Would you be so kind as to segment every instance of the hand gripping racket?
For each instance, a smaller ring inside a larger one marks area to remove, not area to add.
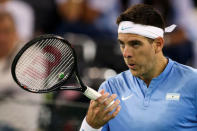
[[[101,96],[101,94],[89,87],[84,84],[81,79],[78,72],[76,54],[70,43],[62,37],[54,35],[42,35],[32,40],[26,44],[18,53],[15,57],[13,61],[11,70],[13,78],[18,85],[22,88],[28,91],[35,93],[46,93],[57,90],[74,90],[81,91],[86,96],[90,99],[94,100]],[[67,86],[63,85],[74,75],[80,87],[72,86]],[[112,102],[110,105],[114,103]]]

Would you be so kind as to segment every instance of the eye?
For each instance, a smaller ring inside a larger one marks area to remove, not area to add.
[[[120,46],[120,48],[124,48],[125,46],[125,45],[122,41],[118,41],[118,42]]]
[[[141,46],[142,44],[140,41],[136,40],[129,42],[129,45],[135,48],[137,48]]]

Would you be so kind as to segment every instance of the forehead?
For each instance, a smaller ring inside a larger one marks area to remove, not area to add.
[[[118,40],[125,42],[134,40],[145,41],[148,39],[143,36],[138,35],[134,34],[126,33],[118,33]]]

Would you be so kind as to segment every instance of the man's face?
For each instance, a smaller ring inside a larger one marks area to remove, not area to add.
[[[0,57],[2,57],[9,53],[10,49],[12,49],[13,46],[16,40],[16,34],[14,24],[9,18],[4,18],[6,19],[1,19],[0,22]]]
[[[155,54],[154,43],[150,43],[150,41],[148,41],[148,39],[142,36],[133,34],[129,34],[119,33],[118,36],[118,40],[120,44],[120,48],[124,58],[125,62],[129,68],[132,74],[133,75],[137,77],[146,77],[150,75],[151,75],[152,70],[154,70],[155,60],[156,55]]]

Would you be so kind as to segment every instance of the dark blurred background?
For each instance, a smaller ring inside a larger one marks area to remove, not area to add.
[[[79,71],[85,84],[97,90],[100,84],[107,79],[127,69],[122,58],[117,41],[117,32],[116,17],[123,11],[130,6],[137,3],[144,3],[152,5],[162,13],[166,22],[166,26],[176,23],[177,27],[174,32],[165,35],[165,45],[163,51],[166,56],[183,64],[189,65],[193,67],[197,67],[197,0],[0,0],[0,131],[78,131],[82,121],[85,116],[89,103],[88,99],[80,93],[75,91],[63,91],[44,94],[32,94],[24,91],[15,84],[10,73],[10,68],[12,60],[17,52],[26,42],[39,35],[46,34],[56,34],[63,37],[72,43],[77,53],[79,64]]]

